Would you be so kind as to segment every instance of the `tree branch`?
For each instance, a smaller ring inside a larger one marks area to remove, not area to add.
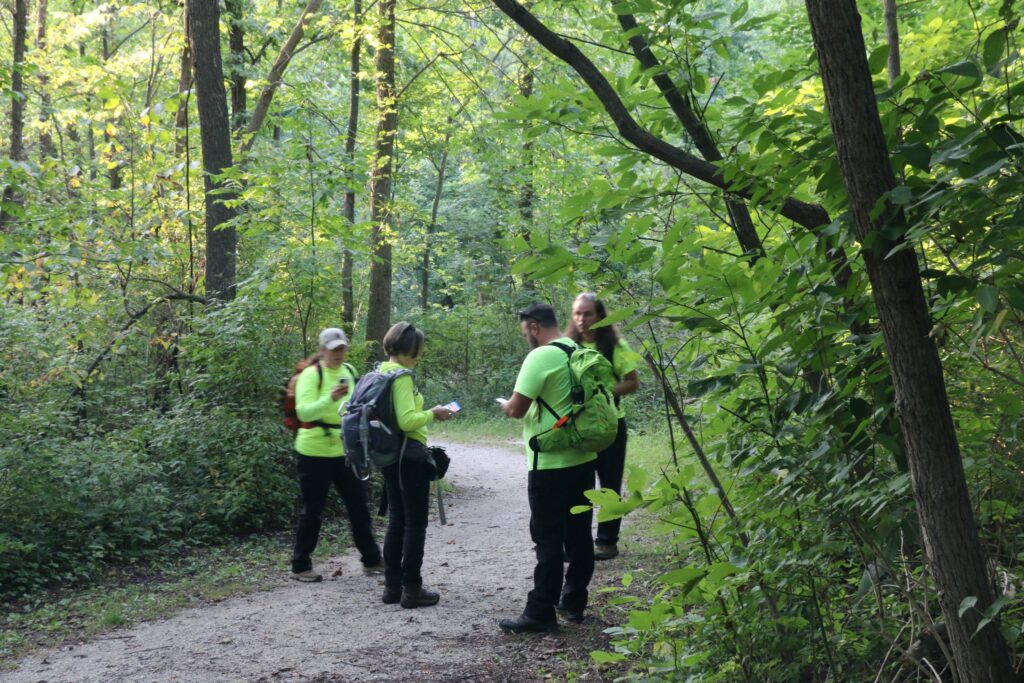
[[[601,102],[622,136],[642,151],[693,177],[747,199],[754,195],[750,187],[739,187],[727,181],[715,165],[668,143],[641,127],[633,118],[612,86],[591,61],[572,43],[556,35],[521,5],[514,0],[491,0],[496,6],[551,53],[569,65],[579,74]],[[777,210],[784,216],[804,227],[812,230],[830,223],[828,213],[821,207],[788,196]]]

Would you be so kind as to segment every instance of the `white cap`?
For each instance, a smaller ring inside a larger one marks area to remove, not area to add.
[[[319,347],[329,350],[333,350],[341,346],[348,346],[348,340],[344,331],[338,328],[326,328],[319,334]]]

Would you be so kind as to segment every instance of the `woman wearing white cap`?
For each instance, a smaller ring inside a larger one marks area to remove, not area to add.
[[[355,543],[360,552],[364,570],[371,574],[384,571],[380,548],[374,538],[364,487],[345,462],[340,430],[339,406],[352,394],[356,379],[353,369],[345,361],[348,349],[348,338],[340,328],[326,328],[319,334],[319,357],[301,372],[295,384],[295,408],[301,423],[294,442],[298,479],[302,502],[292,560],[292,577],[298,581],[319,582],[323,577],[313,570],[311,555],[317,544],[324,506],[331,483],[335,486],[347,510]]]

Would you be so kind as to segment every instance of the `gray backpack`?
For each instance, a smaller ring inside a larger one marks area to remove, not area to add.
[[[393,382],[399,377],[413,374],[407,369],[398,369],[380,373],[379,366],[359,379],[351,397],[342,407],[342,437],[348,464],[361,480],[369,479],[371,466],[379,470],[398,461],[405,447],[406,437],[398,426],[394,411],[391,389]]]

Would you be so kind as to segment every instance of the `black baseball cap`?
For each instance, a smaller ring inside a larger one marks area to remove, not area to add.
[[[536,302],[519,311],[518,314],[520,320],[526,319],[530,319],[535,321],[543,327],[557,326],[557,318],[555,310],[551,305],[544,303]]]

